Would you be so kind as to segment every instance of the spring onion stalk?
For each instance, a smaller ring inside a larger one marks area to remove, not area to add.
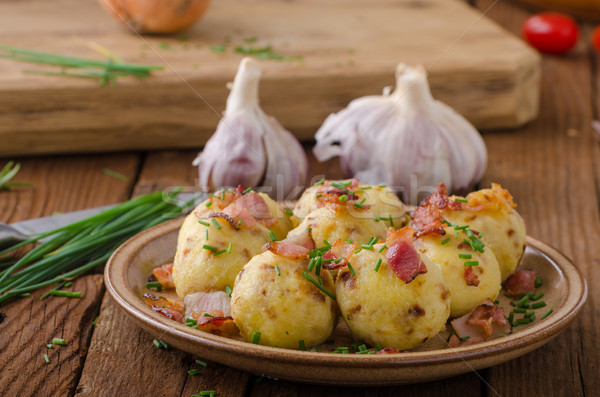
[[[65,284],[80,275],[106,262],[114,250],[132,236],[142,231],[179,215],[193,205],[194,199],[180,206],[171,203],[180,190],[169,192],[163,199],[163,191],[141,196],[123,203],[90,217],[50,231],[29,236],[28,240],[14,245],[0,252],[1,257],[20,248],[46,239],[15,262],[7,262],[11,265],[0,271],[0,304],[18,295],[59,283],[51,292],[41,298],[52,295],[75,297],[79,294],[74,292],[59,291]]]

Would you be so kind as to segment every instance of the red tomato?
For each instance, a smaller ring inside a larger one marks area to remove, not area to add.
[[[594,29],[591,39],[592,44],[598,53],[599,51],[600,53],[600,26],[599,26]]]
[[[522,28],[523,37],[534,47],[540,51],[552,54],[561,54],[565,53],[573,48],[577,42],[579,35],[579,28],[575,21],[571,18],[563,14],[552,12],[543,12],[532,16],[525,21]]]

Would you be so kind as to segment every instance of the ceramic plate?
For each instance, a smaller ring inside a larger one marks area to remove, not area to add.
[[[175,322],[153,311],[144,304],[141,298],[147,277],[153,268],[173,260],[178,232],[183,219],[177,219],[162,224],[136,235],[125,243],[112,255],[105,269],[105,281],[108,290],[118,305],[140,326],[156,337],[173,346],[208,360],[260,375],[300,382],[331,385],[393,385],[422,382],[448,377],[499,364],[530,352],[548,342],[573,321],[581,309],[587,297],[586,283],[578,271],[566,257],[548,245],[529,237],[521,268],[534,270],[544,281],[541,291],[545,293],[544,300],[549,306],[538,310],[538,318],[533,324],[516,327],[510,335],[479,344],[454,348],[445,347],[446,334],[442,333],[417,349],[397,354],[368,355],[342,354],[289,350],[258,345],[205,333]],[[335,338],[350,338],[344,323],[340,321]],[[508,301],[500,294],[500,305],[510,312]],[[551,307],[554,312],[544,319],[539,319]]]

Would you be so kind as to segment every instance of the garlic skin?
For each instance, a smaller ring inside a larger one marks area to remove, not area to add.
[[[240,184],[246,187],[264,186],[261,190],[273,197],[281,200],[293,198],[294,192],[304,185],[308,172],[308,161],[303,148],[295,137],[274,118],[266,115],[259,106],[258,89],[261,73],[259,62],[246,56],[241,62],[234,80],[223,117],[219,123],[214,134],[208,141],[204,149],[192,163],[199,168],[199,184],[202,189],[209,191],[225,186],[236,186]]]
[[[343,172],[368,184],[384,184],[401,193],[405,202],[416,204],[422,196],[432,192],[439,182],[444,182],[449,191],[458,192],[469,189],[483,177],[487,162],[487,151],[484,141],[476,129],[464,118],[448,106],[432,97],[424,68],[420,66],[415,67],[399,64],[396,71],[396,87],[392,94],[380,96],[366,96],[353,101],[343,110],[328,117],[315,135],[317,143],[312,151],[320,162],[339,155]]]

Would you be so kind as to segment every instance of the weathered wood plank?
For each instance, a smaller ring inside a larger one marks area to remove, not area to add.
[[[0,309],[6,316],[0,327],[0,374],[0,389],[5,396],[24,396],[28,395],[59,396],[72,395],[78,380],[88,348],[92,330],[92,323],[98,311],[104,288],[101,275],[88,275],[76,279],[68,290],[83,292],[81,299],[71,299],[51,296],[40,302],[39,297],[50,288],[35,292],[29,297],[12,302]],[[46,345],[54,338],[65,339],[66,345],[48,349]],[[44,354],[48,355],[50,363],[45,363]]]
[[[593,112],[590,73],[591,67],[588,57],[587,39],[583,38],[575,52],[563,57],[544,56],[542,66],[542,80],[541,113],[537,120],[519,132],[518,136],[489,133],[484,135],[490,151],[489,168],[484,182],[498,181],[513,193],[528,226],[528,234],[551,244],[573,259],[575,264],[587,280],[590,291],[600,289],[600,280],[595,269],[600,255],[600,247],[592,241],[600,231],[598,208],[598,146],[592,136],[591,123]],[[551,395],[561,391],[570,395],[593,395],[600,387],[597,371],[600,355],[597,348],[598,330],[597,323],[599,296],[592,294],[576,322],[557,338],[544,347],[516,360],[491,368],[488,372],[488,383],[501,395]],[[517,7],[499,3],[490,9],[488,15],[517,34],[528,13]],[[479,8],[483,10],[490,6],[492,1],[478,1]]]

